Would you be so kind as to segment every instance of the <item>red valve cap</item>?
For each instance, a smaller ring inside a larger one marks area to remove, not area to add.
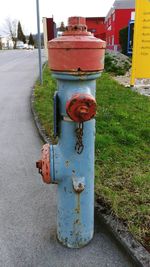
[[[45,144],[42,149],[42,156],[41,160],[40,160],[36,162],[36,166],[39,170],[39,172],[42,176],[44,182],[48,184],[52,183],[51,182],[50,171],[50,148],[49,144]]]
[[[66,111],[68,115],[73,121],[78,122],[82,122],[87,121],[93,118],[96,114],[96,101],[94,97],[88,94],[79,94],[81,93],[73,95],[73,96],[68,102],[67,100],[66,107]]]

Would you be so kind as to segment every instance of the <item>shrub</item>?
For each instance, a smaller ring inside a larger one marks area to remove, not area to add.
[[[115,75],[125,75],[125,74],[130,68],[130,63],[126,60],[122,60],[118,58],[114,55],[109,54],[111,53],[106,53],[105,58],[105,70],[106,72],[111,73]]]

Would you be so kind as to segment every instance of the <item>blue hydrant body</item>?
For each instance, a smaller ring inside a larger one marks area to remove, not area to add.
[[[91,71],[87,70],[82,71],[80,63],[74,72],[74,70],[69,71],[65,65],[54,66],[56,63],[53,64],[53,57],[56,49],[62,49],[56,45],[50,47],[52,52],[50,66],[52,70],[52,75],[57,79],[57,91],[55,95],[54,107],[55,127],[55,133],[59,138],[58,145],[45,145],[42,151],[42,160],[36,164],[46,183],[57,183],[58,185],[57,197],[58,201],[57,206],[57,237],[60,242],[70,248],[79,248],[87,244],[92,239],[94,230],[94,152],[95,130],[95,121],[94,116],[96,112],[95,89],[96,91],[96,79],[100,76],[102,67]],[[72,19],[69,25],[76,27],[78,25],[82,26],[81,23],[77,23],[76,17]],[[105,42],[100,41],[103,45],[100,50],[103,51],[103,58],[104,54]],[[96,60],[103,60],[102,56]],[[72,28],[68,31],[75,31]],[[83,33],[80,27],[79,31]],[[58,43],[62,41],[58,39]]]
[[[91,239],[93,235],[94,215],[94,150],[95,128],[95,119],[93,119],[84,123],[83,134],[83,140],[84,148],[82,153],[78,154],[75,149],[75,146],[77,141],[75,132],[78,126],[78,122],[61,120],[60,125],[61,130],[58,145],[50,147],[51,151],[51,163],[54,167],[51,175],[58,184],[58,191],[57,230],[57,234],[58,238],[61,242],[69,247],[80,247],[88,243]],[[87,76],[74,76],[66,74],[54,74],[54,76],[58,81],[58,96],[60,103],[60,114],[63,118],[67,118],[66,109],[66,103],[75,93],[87,93],[95,97],[95,78],[99,76],[99,73]]]

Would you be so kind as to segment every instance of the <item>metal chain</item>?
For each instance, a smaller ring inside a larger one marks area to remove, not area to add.
[[[77,140],[75,147],[76,152],[79,154],[81,154],[84,148],[84,146],[82,142],[83,132],[83,122],[81,123],[79,123],[78,127],[75,131],[76,136]]]

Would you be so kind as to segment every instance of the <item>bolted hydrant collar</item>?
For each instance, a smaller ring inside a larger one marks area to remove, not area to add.
[[[68,27],[67,25],[66,30],[63,34],[63,36],[70,35],[93,35],[89,32],[87,32],[87,30],[86,21],[84,17],[70,17],[68,20]]]

